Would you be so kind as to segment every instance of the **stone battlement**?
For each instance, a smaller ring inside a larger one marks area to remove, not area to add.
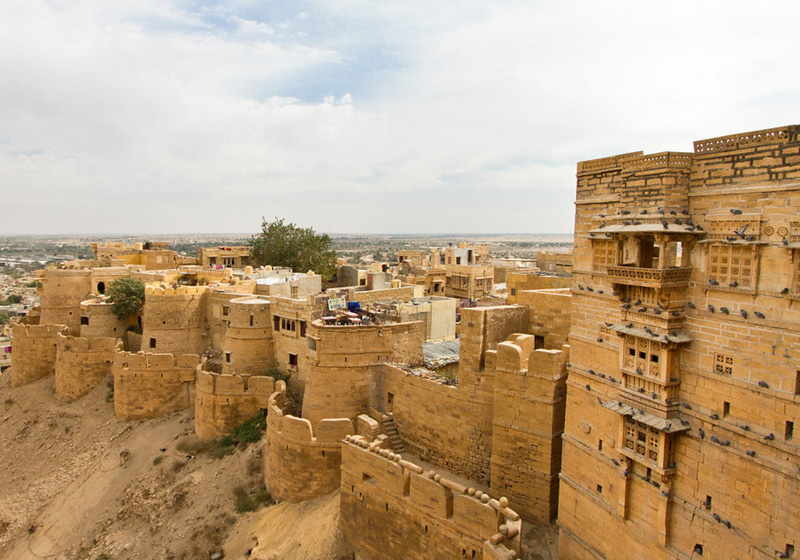
[[[58,333],[57,338],[58,350],[78,353],[95,352],[114,352],[118,349],[121,350],[121,345],[119,339],[111,337],[102,337],[90,339],[89,338],[68,336]]]
[[[140,371],[149,372],[160,372],[164,370],[172,370],[179,369],[195,371],[200,362],[200,356],[193,354],[183,354],[175,356],[172,354],[167,354],[118,352],[115,356],[115,361],[114,365],[122,370],[128,370],[135,373]]]
[[[489,494],[465,486],[434,471],[429,471],[384,448],[381,439],[370,442],[362,436],[347,436],[342,446],[342,519],[344,532],[359,554],[390,559],[421,557],[452,558],[465,556],[473,558],[515,559],[520,550],[521,518],[509,506],[506,498],[493,499]]]
[[[18,340],[18,339],[23,337],[38,338],[46,338],[55,337],[61,334],[66,334],[67,330],[65,325],[52,324],[42,325],[30,325],[18,323],[13,326],[13,338]]]
[[[14,365],[11,369],[11,385],[15,387],[27,384],[47,376],[54,375],[57,350],[57,336],[69,334],[69,329],[66,325],[58,324],[32,325],[16,323],[12,330],[13,335],[12,342]]]
[[[322,419],[314,425],[310,420],[285,413],[286,385],[282,380],[276,383],[276,391],[269,398],[267,421],[267,442],[265,448],[265,480],[271,493],[283,501],[299,502],[333,492],[340,486],[341,474],[341,442],[344,437],[355,432],[351,420],[344,418]]]
[[[163,286],[164,285],[154,285],[150,284],[145,286],[145,292],[146,296],[170,296],[193,295],[201,295],[206,292],[207,288],[206,286],[179,286],[175,288]]]
[[[173,411],[191,408],[195,403],[195,390],[196,370],[200,362],[200,356],[191,354],[180,355],[119,352],[115,356],[113,367],[114,379],[114,397],[115,413],[121,420],[134,420],[159,417]]]
[[[57,337],[57,350],[55,366],[55,391],[57,396],[64,401],[71,402],[76,400],[87,394],[99,384],[111,373],[116,351],[122,351],[122,341],[116,338],[106,337],[90,339],[79,337],[65,336],[59,333]]]
[[[231,434],[236,427],[262,410],[266,409],[270,396],[275,391],[275,381],[272,377],[264,376],[214,373],[205,370],[208,360],[204,357],[196,371],[195,431],[201,439],[209,439]]]

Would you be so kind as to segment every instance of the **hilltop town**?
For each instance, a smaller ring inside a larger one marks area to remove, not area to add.
[[[6,458],[21,448],[45,462],[54,451],[67,456],[74,445],[85,451],[55,477],[19,468],[8,458],[5,498],[0,498],[0,552],[6,557],[141,558],[144,545],[153,557],[390,559],[423,558],[543,559],[660,558],[667,560],[796,558],[800,528],[800,458],[793,425],[800,419],[800,318],[794,303],[800,296],[800,126],[791,126],[696,141],[692,152],[628,153],[578,163],[573,252],[540,251],[525,258],[491,254],[489,245],[462,240],[438,247],[394,248],[375,257],[341,263],[334,278],[254,262],[248,245],[201,246],[196,256],[179,255],[164,242],[91,244],[91,258],[68,260],[35,272],[37,301],[11,327],[11,366],[0,378],[5,404],[0,430]],[[272,505],[239,521],[219,502],[234,478],[254,497],[262,486]],[[145,301],[137,312],[120,317],[109,294],[124,280],[141,283]],[[216,458],[200,454],[229,442],[253,419],[262,421],[263,438]],[[126,495],[89,493],[88,486],[111,488],[135,474],[142,476]],[[57,433],[46,440],[44,423],[26,416],[37,405]],[[150,539],[121,523],[132,516],[146,520]],[[169,534],[194,541],[195,549],[178,549]],[[58,517],[64,508],[74,508],[74,520]],[[164,469],[160,455],[182,465]]]

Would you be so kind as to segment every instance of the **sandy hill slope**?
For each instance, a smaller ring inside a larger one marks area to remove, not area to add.
[[[11,389],[8,372],[0,376],[0,558],[9,560],[48,559],[66,560],[185,559],[209,558],[211,552],[222,550],[225,558],[338,560],[351,556],[338,527],[338,494],[303,504],[277,504],[244,515],[235,512],[234,490],[238,485],[255,492],[263,482],[261,443],[219,458],[194,450],[193,419],[189,412],[177,413],[161,419],[130,423],[117,420],[107,396],[109,389],[105,383],[76,403],[62,403],[54,395],[52,377],[27,386]]]

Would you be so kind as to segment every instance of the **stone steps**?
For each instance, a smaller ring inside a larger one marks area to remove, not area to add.
[[[381,426],[382,432],[386,437],[393,452],[397,453],[401,453],[405,451],[405,447],[400,437],[396,426],[392,417],[388,416],[383,416],[381,420]]]

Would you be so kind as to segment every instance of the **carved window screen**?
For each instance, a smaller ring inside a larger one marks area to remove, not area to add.
[[[602,270],[610,266],[616,266],[616,245],[614,241],[608,240],[595,240],[593,243],[593,268],[596,270]]]
[[[755,256],[756,246],[728,245],[711,245],[709,251],[708,279],[717,281],[721,286],[729,287],[754,288]],[[734,286],[730,285],[735,282]]]

